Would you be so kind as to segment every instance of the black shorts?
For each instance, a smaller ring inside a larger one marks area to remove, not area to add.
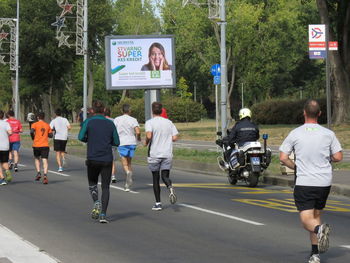
[[[66,148],[67,140],[58,140],[54,139],[54,151],[65,152],[66,150]]]
[[[314,209],[321,210],[325,207],[328,196],[329,195],[331,186],[325,187],[303,186],[296,185],[294,189],[294,194],[295,204],[299,212],[300,211]]]
[[[50,148],[48,147],[33,147],[33,151],[35,159],[36,158],[41,158],[39,157],[46,159],[48,159],[49,155]]]
[[[9,151],[0,151],[0,163],[4,163],[8,162],[9,158]],[[0,168],[1,170],[1,166]]]

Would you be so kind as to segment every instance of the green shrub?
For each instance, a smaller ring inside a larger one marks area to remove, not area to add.
[[[259,124],[302,124],[304,121],[303,113],[303,109],[306,99],[300,100],[273,99],[272,99],[267,101],[256,104],[251,108],[253,116],[252,117],[254,121]],[[320,104],[322,113],[319,119],[319,123],[323,124],[327,122],[326,119],[327,115],[326,106],[326,99],[322,98],[317,100]]]
[[[170,120],[174,122],[195,122],[200,120],[201,118],[206,117],[206,111],[203,105],[197,102],[195,102],[190,99],[175,98],[171,98],[171,99],[164,100],[162,103],[167,112],[167,114]]]
[[[131,116],[137,119],[139,123],[144,123],[145,121],[144,101],[144,99],[143,98],[135,99],[125,98],[117,104],[113,106],[111,110],[112,112],[112,116],[114,117],[122,115],[122,105],[125,104],[129,104],[131,107]]]
[[[206,117],[206,113],[205,109],[202,104],[195,102],[190,99],[171,98],[169,99],[165,99],[162,103],[167,112],[169,119],[174,122],[195,122],[200,120],[201,118]],[[122,114],[122,105],[126,103],[131,106],[131,116],[136,118],[140,124],[145,122],[144,98],[136,99],[126,98],[111,108],[113,118]]]

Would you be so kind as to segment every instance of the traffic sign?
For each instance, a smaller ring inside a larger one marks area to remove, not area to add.
[[[210,69],[212,75],[215,76],[221,76],[220,64],[215,64],[211,67],[211,71]]]
[[[221,83],[221,76],[214,76],[213,82],[214,80],[214,85],[220,85]]]

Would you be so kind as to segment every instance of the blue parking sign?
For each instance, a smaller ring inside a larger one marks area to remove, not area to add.
[[[214,85],[220,85],[221,83],[221,76],[214,76]]]

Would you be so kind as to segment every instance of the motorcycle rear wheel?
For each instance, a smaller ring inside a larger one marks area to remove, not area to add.
[[[259,172],[251,172],[248,178],[247,177],[247,182],[249,187],[256,187],[258,184],[258,182],[260,174]]]

